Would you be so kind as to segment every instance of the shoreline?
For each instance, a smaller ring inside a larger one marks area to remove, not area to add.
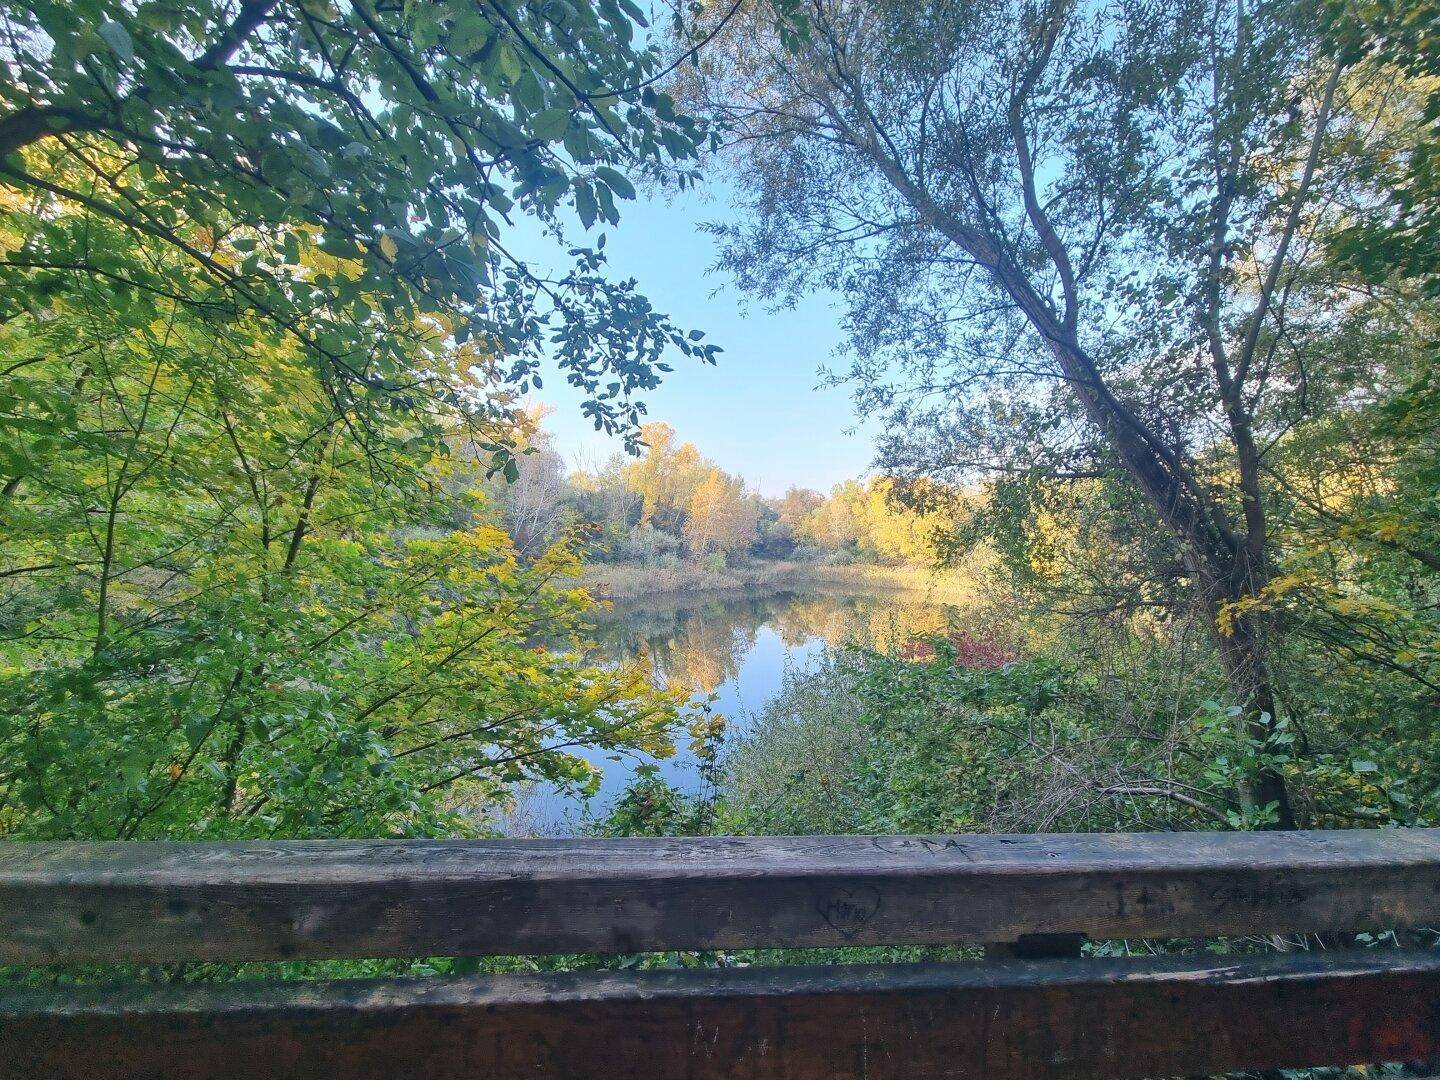
[[[590,592],[597,600],[621,602],[652,596],[700,595],[733,592],[774,591],[821,586],[843,586],[926,594],[937,602],[961,604],[974,598],[975,582],[954,571],[935,571],[917,567],[892,567],[873,565],[825,565],[785,561],[753,563],[716,570],[692,564],[673,568],[656,568],[627,564],[590,564],[576,577],[576,584]]]

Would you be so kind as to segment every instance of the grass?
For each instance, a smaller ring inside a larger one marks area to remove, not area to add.
[[[787,562],[763,562],[753,564],[715,569],[698,564],[689,564],[674,568],[661,568],[624,564],[595,564],[585,567],[578,582],[598,598],[622,600],[651,595],[729,591],[783,590],[802,580],[803,564]]]
[[[937,603],[964,605],[975,603],[979,598],[979,582],[976,577],[963,571],[941,570],[910,566],[842,565],[815,565],[807,567],[806,581],[921,593]]]

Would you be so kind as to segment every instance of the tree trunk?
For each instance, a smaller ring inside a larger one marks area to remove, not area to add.
[[[1254,595],[1258,590],[1252,575],[1218,574],[1213,571],[1213,560],[1207,559],[1202,565],[1198,559],[1196,569],[1231,699],[1241,710],[1239,735],[1264,745],[1276,731],[1276,702],[1260,627],[1255,614],[1233,614],[1222,622],[1221,615],[1226,606]],[[1276,818],[1270,828],[1288,830],[1297,828],[1285,778],[1273,769],[1262,768],[1241,780],[1238,793],[1242,807],[1248,810],[1262,809],[1274,803]],[[1242,580],[1248,584],[1238,589],[1234,585]]]
[[[931,227],[984,268],[1046,342],[1050,352],[1088,416],[1166,526],[1185,543],[1217,637],[1217,644],[1232,700],[1241,708],[1242,733],[1263,744],[1275,733],[1275,699],[1256,616],[1243,613],[1232,618],[1229,634],[1222,633],[1218,619],[1229,603],[1257,596],[1266,582],[1267,532],[1259,494],[1258,465],[1247,416],[1232,411],[1232,430],[1239,461],[1245,507],[1243,530],[1237,530],[1214,491],[1197,479],[1182,443],[1151,426],[1116,396],[1096,362],[1081,343],[1077,329],[1079,301],[1068,256],[1036,194],[1025,129],[1011,113],[1028,217],[1060,276],[1064,294],[1063,310],[1058,310],[1007,248],[1006,238],[991,231],[986,224],[962,220],[912,178],[904,168],[862,99],[856,111],[871,125],[873,138],[850,123],[843,109],[821,99],[828,116]],[[1261,769],[1241,783],[1241,805],[1258,809],[1275,804],[1275,828],[1294,829],[1295,821],[1284,778],[1273,770]],[[1235,407],[1233,391],[1244,382],[1225,374],[1221,389]]]

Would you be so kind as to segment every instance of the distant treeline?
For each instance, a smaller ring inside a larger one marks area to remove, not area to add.
[[[543,550],[566,530],[589,527],[596,532],[593,559],[663,568],[698,559],[720,566],[751,558],[808,561],[825,563],[929,566],[935,561],[935,546],[951,516],[938,509],[936,489],[920,491],[882,476],[848,480],[825,493],[793,486],[782,497],[765,497],[748,486],[744,478],[726,472],[663,422],[643,426],[644,453],[636,459],[619,453],[595,469],[570,471],[537,423],[527,452],[518,458],[519,476],[513,483],[495,486],[493,495],[520,550]]]

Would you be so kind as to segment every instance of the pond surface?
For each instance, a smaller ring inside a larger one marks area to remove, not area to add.
[[[829,647],[852,640],[888,650],[921,634],[936,632],[946,627],[951,610],[916,591],[840,589],[820,585],[802,591],[657,595],[619,602],[598,617],[595,638],[605,659],[643,662],[659,685],[681,685],[712,701],[711,708],[725,718],[727,738],[736,738],[780,691],[786,669],[803,670],[813,665]],[[600,793],[588,802],[542,784],[527,792],[505,830],[516,835],[565,835],[575,831],[586,815],[602,816],[634,777],[636,767],[650,759],[642,755],[614,760],[606,750],[581,753],[604,772]],[[677,756],[658,762],[660,776],[686,793],[698,793],[706,782],[688,745],[690,735],[682,731],[676,735]]]

